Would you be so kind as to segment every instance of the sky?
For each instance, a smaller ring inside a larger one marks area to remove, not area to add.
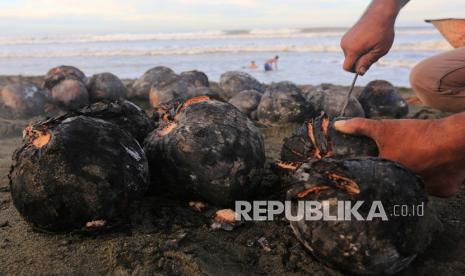
[[[346,27],[354,23],[371,0],[131,0],[127,1],[117,0],[0,0],[0,17],[1,35],[44,34],[89,33],[137,33],[236,29],[263,28],[333,27]],[[402,12],[398,20],[398,26],[424,26],[423,20],[427,18],[464,17],[465,5],[465,0],[412,0]]]

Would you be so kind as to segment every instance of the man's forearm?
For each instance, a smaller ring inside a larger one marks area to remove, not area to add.
[[[398,14],[402,7],[406,5],[409,0],[373,0],[367,9],[362,17],[367,17],[373,20],[381,21],[386,24],[394,24]]]

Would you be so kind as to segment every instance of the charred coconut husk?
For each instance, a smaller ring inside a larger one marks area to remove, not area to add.
[[[268,124],[297,123],[303,122],[306,118],[315,116],[315,113],[312,107],[308,105],[299,88],[294,84],[290,82],[280,82],[278,83],[272,83],[268,88],[263,96],[257,109],[257,113],[258,119],[261,123]]]
[[[409,108],[407,103],[400,95],[395,87],[389,82],[382,80],[376,80],[369,83],[362,92],[359,98],[359,100],[368,118],[403,118],[408,114]]]
[[[65,110],[75,110],[85,106],[89,104],[89,97],[87,89],[85,85],[80,81],[70,79],[62,81],[51,89],[51,94],[52,102],[57,106]]]
[[[343,160],[327,159],[311,164],[303,164],[294,174],[298,182],[288,192],[288,200],[292,201],[292,215],[298,215],[299,205],[306,201],[316,201],[326,207],[330,216],[336,216],[335,220],[331,221],[319,219],[314,220],[296,217],[290,223],[295,235],[313,255],[322,262],[344,271],[357,274],[370,275],[393,274],[408,266],[411,261],[429,245],[434,232],[440,228],[440,224],[431,209],[421,180],[407,169],[395,163],[377,158]],[[417,206],[415,215],[405,216],[394,216],[396,206]],[[344,206],[340,212],[337,205],[343,202],[356,209],[363,220],[357,220],[357,215],[353,215],[348,211],[344,213]],[[360,208],[355,208],[357,202],[362,202]]]
[[[153,85],[170,78],[177,75],[175,73],[172,69],[163,66],[159,66],[151,69],[147,71],[137,80],[134,83],[131,90],[129,92],[129,98],[133,98],[141,100],[146,100],[149,98],[149,94],[150,90]]]
[[[47,73],[44,80],[43,87],[45,89],[51,90],[62,81],[67,80],[76,80],[81,82],[86,85],[87,79],[85,75],[82,71],[75,67],[71,66],[61,66],[50,69]]]
[[[176,75],[173,76],[152,86],[149,97],[151,106],[156,110],[161,109],[159,108],[165,109],[168,107],[171,109],[176,108],[180,104],[191,98],[201,96],[207,96],[213,99],[220,99],[219,95],[214,91],[208,87],[197,87],[188,82],[182,78]]]
[[[112,101],[98,102],[83,108],[72,114],[72,116],[77,115],[83,115],[108,121],[115,124],[133,136],[141,145],[149,133],[153,130],[154,126],[152,122],[145,112],[138,106],[131,102],[126,100],[121,101]]]
[[[165,116],[165,123],[161,125],[147,137],[144,148],[148,157],[151,170],[152,178],[158,184],[164,184],[166,189],[173,195],[184,198],[201,199],[222,206],[230,205],[236,200],[249,198],[259,187],[261,173],[265,162],[264,145],[260,132],[248,118],[230,104],[212,100],[207,97],[198,97],[189,100],[179,107],[175,117]]]
[[[224,100],[228,100],[238,93],[245,90],[255,90],[261,93],[263,93],[265,90],[262,84],[248,73],[236,71],[231,71],[225,73],[221,75],[219,85],[221,89],[221,95]]]
[[[237,94],[229,100],[229,103],[233,105],[238,109],[249,117],[250,118],[255,119],[257,118],[252,118],[252,113],[256,111],[261,99],[263,94],[258,92],[254,90],[247,90],[241,92]]]
[[[333,126],[335,121],[340,119],[331,120],[328,116],[323,114],[306,122],[298,129],[294,135],[284,140],[284,143],[281,152],[281,160],[284,164],[290,162],[304,162],[321,159],[327,157],[343,158],[350,157],[378,156],[378,149],[376,144],[372,139],[362,136],[357,136],[347,135],[335,130]]]
[[[12,119],[23,119],[44,114],[46,105],[49,102],[46,94],[34,84],[25,84],[17,83],[5,86],[1,91],[0,109],[2,109],[0,112],[1,117]]]
[[[142,149],[135,139],[113,123],[85,116],[70,117],[59,117],[36,124],[25,129],[23,144],[13,155],[13,164],[9,175],[11,191],[14,204],[25,220],[40,228],[52,231],[64,231],[83,228],[89,221],[102,220],[110,224],[124,214],[130,201],[143,195],[148,187],[149,176],[147,160]]]
[[[149,96],[150,104],[154,109],[164,104],[171,102],[176,101],[181,103],[190,98],[189,91],[195,88],[186,81],[182,79],[177,75],[173,75],[167,79],[158,83],[154,84],[150,90]]]
[[[115,75],[111,73],[102,73],[94,75],[89,81],[87,88],[88,87],[89,98],[90,102],[95,102],[103,100],[117,100],[126,98],[128,93],[127,89],[120,79]]]
[[[194,71],[189,71],[181,73],[180,77],[188,82],[192,85],[196,87],[210,87],[209,80],[206,74],[200,71],[192,70]]]
[[[323,111],[331,118],[335,118],[341,116],[341,113],[347,98],[348,91],[334,90],[329,90],[323,91],[319,90],[321,91],[315,93],[322,93],[321,102],[318,106],[320,107],[318,111]],[[359,101],[353,96],[351,96],[345,112],[342,116],[347,118],[358,117],[365,117],[365,113]],[[314,95],[312,99],[313,100],[312,105],[317,103],[319,96]]]

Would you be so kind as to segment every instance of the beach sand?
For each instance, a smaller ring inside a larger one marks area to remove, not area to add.
[[[118,275],[135,274],[215,275],[290,274],[341,275],[341,273],[325,266],[316,261],[295,238],[287,222],[283,221],[246,223],[231,232],[210,230],[210,217],[216,209],[209,207],[203,214],[188,208],[188,203],[169,200],[162,197],[149,196],[131,206],[130,220],[120,227],[100,233],[80,232],[65,234],[51,234],[38,231],[32,228],[22,219],[14,207],[9,193],[8,174],[13,151],[20,145],[21,140],[18,136],[0,139],[0,275],[51,274],[114,274]],[[431,198],[444,227],[444,231],[436,234],[430,247],[413,262],[401,275],[461,275],[465,270],[465,188],[463,187],[458,195],[449,199]],[[268,164],[277,158],[283,138],[291,134],[295,126],[290,125],[273,128],[262,128],[265,137]],[[411,108],[409,116],[423,118],[444,116],[444,114],[431,109],[416,105]],[[272,198],[280,198],[284,192],[276,190],[277,178],[269,171],[264,178],[274,192]],[[0,77],[0,87],[6,83],[20,77]],[[268,241],[270,250],[261,246],[258,240],[264,237]],[[406,97],[413,96],[409,89],[401,89],[402,95]],[[26,79],[39,82],[41,77]],[[129,86],[133,80],[125,80]],[[347,89],[347,87],[334,87],[338,89]],[[356,93],[360,92],[362,88],[357,88]],[[16,121],[15,126],[21,123]]]

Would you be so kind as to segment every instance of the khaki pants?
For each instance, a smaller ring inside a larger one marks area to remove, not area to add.
[[[443,111],[456,113],[465,111],[465,46],[427,59],[421,62],[415,66],[411,73],[410,79],[412,87],[420,100],[424,103],[432,107]]]

